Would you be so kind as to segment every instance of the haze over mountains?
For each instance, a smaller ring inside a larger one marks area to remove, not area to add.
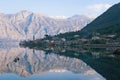
[[[28,39],[32,39],[34,35],[37,38],[43,38],[45,34],[51,35],[55,35],[61,33],[69,32],[73,31],[77,31],[81,29],[93,20],[93,19],[90,18],[86,16],[82,15],[76,15],[72,17],[65,19],[55,19],[51,18],[48,16],[43,15],[34,13],[29,11],[24,10],[24,11],[19,12],[15,14],[5,14],[1,13],[0,16],[0,38],[15,39],[15,40]]]

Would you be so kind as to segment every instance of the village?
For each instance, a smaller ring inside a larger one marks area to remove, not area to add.
[[[120,47],[120,38],[117,38],[116,40],[116,35],[112,34],[106,35],[101,35],[98,33],[97,33],[93,35],[89,38],[80,38],[79,39],[80,35],[73,35],[71,39],[69,37],[69,41],[67,38],[63,37],[63,38],[56,36],[52,36],[52,37],[48,35],[45,35],[45,38],[41,39],[35,39],[35,36],[33,36],[33,40],[29,40],[21,41],[20,43],[21,47],[22,45],[24,46],[28,46],[32,47],[37,46],[35,47],[43,46],[41,47],[46,47],[50,46],[48,47],[59,46],[74,46],[89,47]]]

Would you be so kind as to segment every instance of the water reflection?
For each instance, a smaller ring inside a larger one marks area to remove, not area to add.
[[[37,47],[33,49],[37,49],[40,50],[38,49],[42,50],[41,49],[45,51],[47,53],[52,53],[59,54],[59,55],[68,57],[75,58],[82,60],[94,69],[108,80],[119,80],[120,78],[120,56],[118,55],[114,55],[113,52],[118,48],[120,47],[115,47],[99,48],[84,48],[77,46],[79,47],[75,46],[77,47],[73,46],[75,47],[69,46],[56,46],[58,47],[50,48],[52,47],[44,48],[41,47],[37,48]]]
[[[29,49],[25,48],[21,48],[17,47],[18,48],[5,48],[7,49],[0,48],[0,80],[19,80],[30,80],[47,79],[52,79],[57,80],[55,79],[62,80],[68,80],[66,79],[73,80],[92,80],[96,79],[99,80],[103,80],[105,79],[89,66],[81,60],[79,59],[73,58],[69,56],[61,55],[60,57],[60,54],[55,54],[49,50],[48,51],[38,50]],[[61,51],[64,52],[65,54],[65,51]],[[68,54],[67,52],[66,54]]]

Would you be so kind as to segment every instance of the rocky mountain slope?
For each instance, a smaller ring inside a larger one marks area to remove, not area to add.
[[[43,38],[45,34],[50,35],[56,35],[56,34],[68,32],[80,30],[82,28],[92,21],[92,19],[82,15],[76,15],[72,17],[65,19],[54,19],[48,16],[40,14],[38,14],[28,11],[24,10],[24,11],[19,12],[15,14],[5,14],[1,13],[0,16],[0,38],[5,38],[21,40],[22,39],[32,39],[34,35],[37,38]]]

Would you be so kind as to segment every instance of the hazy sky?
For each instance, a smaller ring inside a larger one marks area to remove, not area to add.
[[[46,14],[50,16],[64,16],[68,17],[72,16],[76,14],[80,14],[93,15],[97,16],[104,12],[107,9],[112,5],[120,2],[120,0],[0,0],[0,13],[14,13],[18,12],[22,10],[29,10],[34,12]]]

